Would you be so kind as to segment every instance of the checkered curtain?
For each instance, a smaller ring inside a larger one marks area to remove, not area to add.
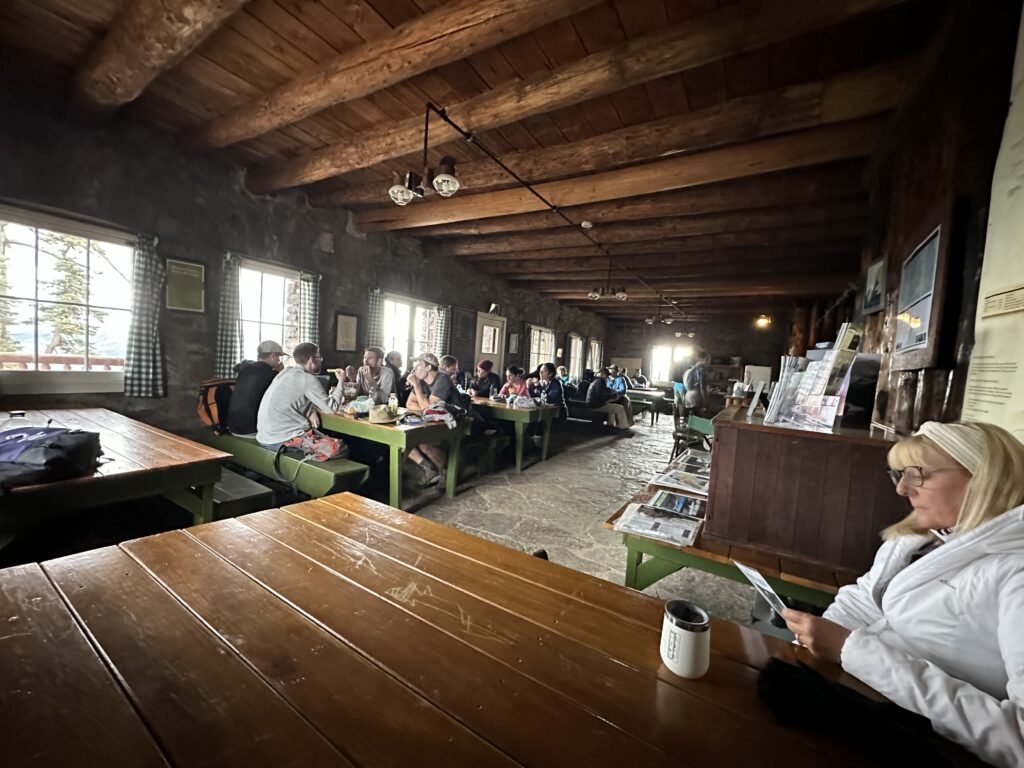
[[[241,261],[239,257],[229,253],[224,258],[215,366],[215,375],[224,378],[234,377],[234,366],[243,359],[239,288],[239,273]]]
[[[384,292],[378,288],[372,288],[369,292],[369,296],[366,325],[366,346],[384,346],[383,330],[382,325],[384,301]]]
[[[124,369],[124,391],[126,396],[141,397],[164,397],[166,393],[166,384],[161,343],[159,333],[159,316],[163,301],[163,292],[165,276],[165,265],[156,252],[156,238],[148,235],[139,235],[135,251],[133,275],[132,317],[129,331]]]
[[[533,326],[526,323],[524,333],[520,343],[520,352],[521,366],[528,372],[530,372],[530,366],[531,350],[532,346],[531,341]]]
[[[450,354],[451,346],[451,329],[452,307],[449,305],[438,305],[437,310],[438,319],[437,326],[435,348],[435,354],[439,357]]]
[[[300,337],[302,341],[319,345],[319,299],[321,275],[314,273],[301,273],[300,278]]]

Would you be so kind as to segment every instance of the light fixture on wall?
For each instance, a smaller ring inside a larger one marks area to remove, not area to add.
[[[772,322],[772,318],[766,314],[761,314],[757,316],[754,322],[755,327],[759,329],[766,329],[771,326]]]
[[[408,172],[401,180],[395,173],[393,183],[388,192],[390,198],[396,205],[405,206],[416,197],[422,197],[424,193],[422,186],[422,178],[420,174],[413,172]]]

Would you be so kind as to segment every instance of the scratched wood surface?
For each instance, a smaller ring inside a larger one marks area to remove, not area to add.
[[[870,764],[837,744],[812,733],[779,728],[755,698],[757,671],[775,654],[793,661],[793,647],[717,620],[712,627],[713,660],[707,676],[693,682],[672,675],[661,665],[658,652],[661,601],[356,496],[340,495],[155,536],[35,565],[0,571],[0,620],[8,631],[0,646],[0,719],[20,726],[5,750],[4,765],[33,765],[84,757],[82,764],[452,766],[603,766],[638,760],[654,766],[745,765],[765,754],[785,755],[787,766]]]

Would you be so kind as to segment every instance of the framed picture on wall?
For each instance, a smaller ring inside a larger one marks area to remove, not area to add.
[[[339,352],[351,352],[357,350],[357,340],[358,320],[357,316],[340,313],[336,313],[336,335],[335,350]]]
[[[498,340],[498,327],[484,324],[482,329],[483,333],[481,352],[490,355],[497,354]]]
[[[509,337],[508,348],[508,352],[511,354],[517,354],[519,350],[519,333],[510,333]]]
[[[934,208],[906,241],[911,245],[902,265],[898,296],[895,335],[892,357],[892,369],[897,370],[911,370],[934,367],[938,362],[939,338],[949,260],[950,231],[952,224],[952,201],[946,200]]]
[[[166,262],[165,305],[167,309],[203,313],[205,309],[205,266],[200,263],[191,262],[168,258]]]
[[[886,260],[882,258],[874,262],[868,267],[866,277],[863,307],[863,314],[867,315],[881,311],[885,307],[886,285]]]

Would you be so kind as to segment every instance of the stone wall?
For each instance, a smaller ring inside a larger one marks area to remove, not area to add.
[[[73,215],[95,218],[128,230],[158,235],[160,255],[206,263],[206,312],[201,314],[163,310],[161,320],[169,387],[168,398],[153,399],[106,395],[51,396],[0,398],[0,406],[105,406],[174,431],[191,431],[198,426],[194,413],[197,382],[212,376],[223,255],[226,251],[322,273],[320,337],[328,366],[356,361],[356,353],[341,357],[332,351],[335,311],[361,316],[359,344],[363,344],[369,291],[376,287],[434,302],[485,311],[491,302],[500,303],[509,320],[530,322],[588,336],[605,337],[604,320],[515,288],[451,259],[426,259],[417,240],[390,235],[355,236],[350,230],[347,212],[312,209],[298,193],[256,197],[243,190],[241,172],[216,156],[197,157],[183,154],[169,137],[119,117],[104,127],[88,128],[65,121],[55,105],[64,102],[6,85],[0,96],[0,196],[7,203],[50,207]]]

